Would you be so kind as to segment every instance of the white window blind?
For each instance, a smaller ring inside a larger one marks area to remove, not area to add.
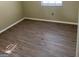
[[[42,0],[42,5],[45,6],[62,6],[62,0]]]

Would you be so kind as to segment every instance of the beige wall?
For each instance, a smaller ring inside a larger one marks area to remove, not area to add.
[[[39,18],[51,20],[55,20],[64,21],[73,22],[77,22],[78,17],[77,16],[77,5],[75,1],[74,2],[72,1],[65,1],[63,2],[63,6],[61,7],[53,7],[41,6],[41,2],[39,1],[34,1],[36,2],[30,1],[32,2],[27,1],[29,2],[24,2],[24,11],[25,17],[28,17]],[[51,15],[52,11],[54,14],[54,16]]]
[[[22,8],[22,3],[20,2],[12,2],[14,1],[10,2],[12,1],[7,2],[9,1],[5,2],[7,1],[3,2],[0,1],[0,30],[1,30],[12,24],[23,17]]]

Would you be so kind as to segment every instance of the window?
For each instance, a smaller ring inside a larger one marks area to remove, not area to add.
[[[42,2],[41,2],[43,6],[62,6],[62,0],[42,0]]]

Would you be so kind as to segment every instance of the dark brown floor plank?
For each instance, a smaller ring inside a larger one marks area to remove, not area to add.
[[[4,47],[9,44],[12,43],[17,43],[17,48],[11,53],[13,54],[4,54],[0,53],[0,56],[12,56],[10,57],[14,56],[17,57],[15,56],[28,57],[66,57],[66,56],[68,57],[75,56],[76,46],[76,42],[77,30],[77,26],[73,25],[61,24],[55,23],[45,22],[35,21],[29,20],[25,20],[23,21],[18,24],[14,26],[8,30],[1,34],[0,35],[0,47]]]

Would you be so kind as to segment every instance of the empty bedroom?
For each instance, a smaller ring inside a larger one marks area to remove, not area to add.
[[[78,26],[78,15],[79,1],[70,1],[54,0],[43,0],[39,1],[0,1],[0,57],[75,57],[79,55],[79,53],[77,53],[78,49],[78,44],[79,42],[77,42],[78,38],[77,36],[78,30],[77,32]]]

